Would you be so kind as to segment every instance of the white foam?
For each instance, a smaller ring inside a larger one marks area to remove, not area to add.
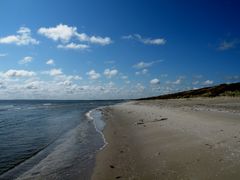
[[[91,114],[93,110],[88,111],[86,114],[85,114],[88,120],[93,120],[93,116],[92,118]]]
[[[99,150],[99,151],[105,148],[107,144],[108,144],[102,131],[104,129],[100,130],[97,126],[96,123],[96,119],[95,119],[90,115],[93,113],[95,112],[93,111],[98,111],[99,108],[91,110],[85,114],[88,119],[88,120],[92,120],[93,122],[93,124],[97,132],[100,133],[101,137],[102,136],[104,143],[104,144]]]
[[[43,106],[51,106],[53,104],[51,103],[44,103]]]

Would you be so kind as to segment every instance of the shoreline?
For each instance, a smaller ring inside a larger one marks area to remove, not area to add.
[[[91,120],[96,131],[96,132],[100,134],[103,140],[103,144],[104,142],[103,146],[98,149],[97,152],[103,150],[105,146],[106,147],[108,143],[109,142],[107,142],[105,137],[103,131],[106,125],[106,122],[104,121],[102,112],[104,108],[107,108],[105,107],[99,107],[95,108],[89,111],[85,114],[88,120]],[[96,120],[101,121],[102,121],[103,124],[102,127],[97,127],[97,125]],[[91,114],[94,113],[96,114],[97,112],[101,114],[99,116],[94,118]]]
[[[91,179],[154,179],[158,178],[165,179],[190,179],[195,178],[204,179],[219,178],[217,179],[240,178],[240,164],[236,158],[240,159],[240,128],[240,123],[238,123],[240,112],[240,98],[197,98],[193,99],[161,100],[136,101],[132,101],[111,106],[103,109],[104,120],[106,124],[103,134],[109,144],[97,152],[95,166]]]

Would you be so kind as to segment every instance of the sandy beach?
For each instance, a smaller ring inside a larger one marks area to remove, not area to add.
[[[218,97],[220,98],[204,98],[186,99],[164,100],[133,101],[108,107],[103,110],[106,126],[103,132],[108,143],[106,147],[97,154],[96,165],[91,179],[96,180],[119,179],[174,179],[192,179],[196,180],[231,179],[240,179],[240,98]]]

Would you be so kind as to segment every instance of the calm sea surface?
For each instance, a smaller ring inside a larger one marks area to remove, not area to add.
[[[94,119],[88,118],[86,115],[89,111],[98,107],[114,104],[121,101],[39,101],[0,101],[0,179],[84,179],[89,179],[93,169],[96,152],[104,145],[102,135],[97,131],[95,126],[102,128],[101,112],[97,110],[91,111],[91,115]]]

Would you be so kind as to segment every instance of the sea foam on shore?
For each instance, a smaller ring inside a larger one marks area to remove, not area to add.
[[[102,108],[98,108],[91,110],[90,111],[86,113],[86,117],[93,122],[93,124],[96,130],[102,137],[104,143],[102,147],[98,150],[101,150],[108,144],[103,133],[103,130],[106,124],[103,119],[103,117],[102,112],[104,107],[100,107]]]

